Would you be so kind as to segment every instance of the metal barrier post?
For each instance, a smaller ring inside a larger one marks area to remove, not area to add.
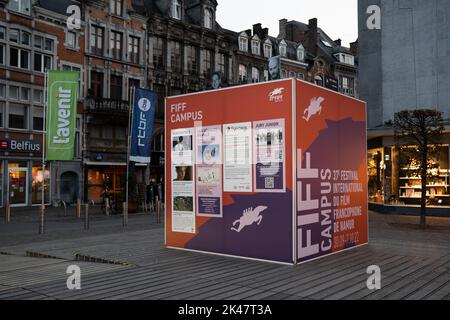
[[[105,199],[105,208],[106,216],[109,216],[110,214],[111,207],[110,204],[110,200],[107,196]]]
[[[81,217],[81,200],[79,199],[77,199],[76,210],[76,216],[79,220]]]
[[[4,210],[5,210],[5,224],[9,224],[11,221],[11,215],[9,199],[7,199]]]
[[[84,226],[85,230],[89,230],[89,203],[86,203],[85,206],[85,222]]]
[[[45,204],[41,206],[40,220],[39,227],[39,234],[41,235],[45,234]]]
[[[128,223],[128,205],[125,201],[123,204],[123,227],[127,227]]]

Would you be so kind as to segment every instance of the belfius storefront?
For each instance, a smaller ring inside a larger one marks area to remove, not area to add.
[[[166,210],[165,243],[168,248],[172,248],[291,264],[298,264],[368,243],[366,128],[366,107],[365,103],[309,83],[293,79],[283,80],[166,98]]]

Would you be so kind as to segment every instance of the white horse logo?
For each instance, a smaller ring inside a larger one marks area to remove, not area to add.
[[[309,122],[310,118],[318,114],[320,115],[322,110],[322,106],[321,104],[326,100],[322,97],[318,97],[320,98],[312,98],[310,102],[310,105],[305,109],[304,114],[305,115],[307,114],[307,116],[302,116],[304,117],[302,118],[308,122]]]
[[[234,222],[232,227],[231,230],[240,233],[245,227],[250,226],[256,222],[258,226],[261,224],[263,218],[264,217],[260,214],[268,208],[265,206],[259,206],[255,209],[251,208],[244,210],[243,215],[242,217]],[[239,227],[235,228],[238,223],[239,223]]]

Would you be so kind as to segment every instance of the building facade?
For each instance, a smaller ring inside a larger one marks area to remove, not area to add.
[[[85,181],[85,190],[84,199],[100,204],[106,196],[119,204],[125,200],[126,171],[129,109],[132,98],[130,94],[132,87],[146,87],[146,41],[147,37],[146,26],[146,17],[135,10],[132,1],[112,0],[85,1],[82,5],[84,34],[86,34],[84,63],[84,84],[83,143],[83,161]],[[147,165],[136,165],[135,171],[137,182],[142,190],[148,170]]]
[[[443,145],[440,158],[433,160],[438,168],[435,172],[429,171],[430,181],[427,187],[428,203],[433,206],[450,206],[450,168],[449,164],[450,124],[450,106],[448,102],[449,95],[450,55],[447,49],[450,43],[447,31],[450,26],[447,17],[450,13],[450,3],[446,1],[435,1],[363,0],[358,2],[359,20],[359,45],[358,49],[360,72],[361,99],[368,102],[369,190],[370,201],[375,204],[396,205],[416,205],[420,203],[421,181],[399,163],[399,150],[395,146],[393,127],[394,114],[402,110],[435,109],[445,114],[446,130],[442,138]],[[375,17],[381,24],[380,29],[368,27],[368,19]],[[367,8],[372,5],[380,7],[379,16],[375,13],[367,14]]]
[[[172,0],[170,1],[146,1],[134,6],[138,11],[148,16],[147,33],[148,38],[147,45],[148,50],[147,71],[148,87],[156,92],[159,98],[155,124],[152,162],[150,174],[152,179],[158,180],[164,176],[163,166],[164,162],[164,113],[165,97],[211,89],[211,78],[214,73],[220,77],[221,87],[233,85],[233,62],[232,41],[216,21],[216,15],[217,1],[203,0]]]
[[[78,190],[82,188],[81,171],[81,126],[82,98],[78,104],[78,120],[75,156],[74,161],[66,162],[50,161],[47,165],[44,173],[42,168],[43,133],[44,127],[45,71],[52,69],[64,70],[68,68],[79,71],[83,68],[83,50],[78,49],[72,33],[67,31],[65,9],[61,11],[50,2],[42,0],[38,3],[27,0],[15,1],[0,1],[0,144],[1,178],[0,185],[1,191],[0,201],[3,206],[8,201],[13,206],[28,206],[41,204],[42,195],[42,183],[45,178],[45,202],[50,203],[51,199],[63,199],[70,201],[77,197]],[[78,39],[83,43],[83,34],[78,34]]]
[[[293,21],[280,20],[280,33],[277,37],[271,36],[268,29],[256,23],[251,30],[237,32],[222,28],[216,20],[217,0],[207,0],[0,0],[0,204],[4,204],[7,198],[15,206],[39,205],[41,201],[42,179],[46,179],[46,203],[61,200],[72,203],[79,199],[102,204],[106,195],[119,204],[124,200],[129,112],[132,98],[130,94],[132,87],[145,87],[158,93],[158,108],[156,112],[151,166],[135,164],[133,171],[141,193],[150,180],[160,180],[164,174],[164,105],[165,97],[268,80],[268,58],[281,55],[281,78],[295,77],[333,88],[347,94],[357,96],[356,64],[354,60],[341,58],[340,53],[350,54],[349,50],[332,41],[317,25],[317,20],[312,19],[308,25]],[[79,92],[75,156],[73,161],[57,161],[48,163],[46,172],[42,172],[42,144],[45,95],[45,70],[70,70],[80,72]],[[80,25],[68,27],[69,6],[76,6],[79,10]],[[354,90],[345,85],[337,86],[341,76],[354,77]],[[328,86],[328,79],[336,79],[332,87]]]

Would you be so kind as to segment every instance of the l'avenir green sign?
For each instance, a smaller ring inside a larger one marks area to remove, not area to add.
[[[63,71],[49,71],[48,76],[48,100],[46,138],[46,160],[73,160],[74,152],[77,106],[77,100],[79,72]]]

